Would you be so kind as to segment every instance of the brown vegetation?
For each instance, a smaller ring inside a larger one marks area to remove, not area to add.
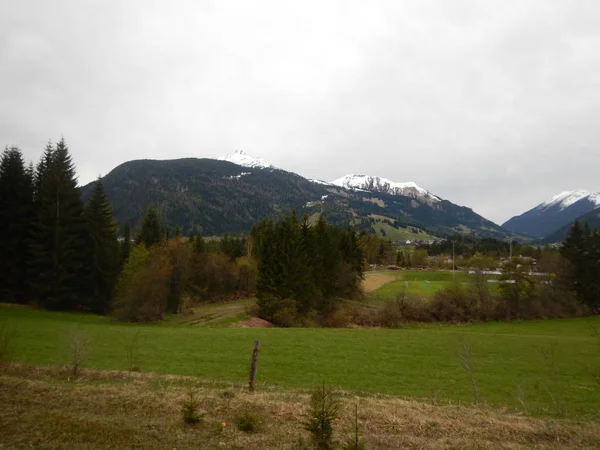
[[[293,391],[274,391],[249,394],[240,386],[221,386],[193,378],[148,374],[82,370],[76,383],[69,381],[69,369],[42,368],[12,364],[3,366],[0,372],[0,443],[3,448],[121,448],[161,449],[166,448],[295,449],[308,448],[309,434],[301,428],[309,403],[309,393]],[[526,417],[481,405],[474,407],[425,403],[384,396],[363,397],[359,398],[342,395],[343,407],[335,424],[336,435],[340,438],[351,432],[355,406],[358,402],[358,419],[362,426],[366,449],[423,448],[435,449],[448,448],[600,448],[600,423]],[[189,391],[191,385],[194,389],[204,421],[193,427],[186,426],[181,419],[181,406]],[[254,433],[243,432],[234,425],[249,409],[263,425]]]

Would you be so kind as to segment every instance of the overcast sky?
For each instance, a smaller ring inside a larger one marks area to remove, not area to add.
[[[0,145],[19,145],[27,158],[37,161],[46,142],[64,136],[73,154],[81,183],[87,183],[125,161],[142,158],[217,157],[239,149],[306,177],[332,180],[350,172],[377,175],[397,181],[412,181],[442,197],[470,208],[499,224],[561,191],[581,188],[600,192],[600,0],[571,0],[305,1],[164,1],[4,0],[0,2]]]

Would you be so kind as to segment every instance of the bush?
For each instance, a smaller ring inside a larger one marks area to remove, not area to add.
[[[0,362],[7,359],[10,351],[11,344],[16,335],[16,331],[11,327],[10,327],[4,322],[0,322]]]
[[[247,406],[244,411],[236,416],[234,420],[236,427],[241,431],[248,433],[255,433],[259,432],[262,426],[263,421],[261,415],[256,411],[249,409]]]
[[[148,322],[162,319],[167,307],[167,300],[169,295],[172,269],[168,255],[163,252],[161,246],[153,248],[150,253],[142,246],[136,246],[132,252],[126,264],[118,284],[113,310],[113,314],[119,321]]]
[[[296,301],[293,299],[280,299],[269,296],[268,296],[257,299],[258,316],[263,319],[282,327],[291,327],[297,324],[297,316]]]
[[[436,321],[447,322],[465,322],[477,318],[477,309],[473,298],[469,296],[460,283],[454,283],[437,292],[434,297],[431,303],[431,315]]]

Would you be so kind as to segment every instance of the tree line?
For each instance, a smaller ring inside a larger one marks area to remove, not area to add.
[[[82,201],[72,159],[65,141],[61,139],[57,144],[48,143],[40,160],[35,168],[30,164],[26,166],[21,151],[15,147],[8,148],[3,152],[0,162],[0,269],[0,295],[3,300],[21,303],[35,303],[47,309],[59,310],[82,309],[104,314],[109,306],[111,292],[118,274],[119,252],[116,228],[101,181],[96,183],[91,199],[86,205]]]
[[[306,216],[300,219],[293,213],[276,222],[271,219],[263,220],[254,226],[250,235],[253,242],[253,255],[257,263],[258,273],[256,290],[258,313],[260,317],[282,326],[292,326],[307,320],[318,322],[329,315],[336,305],[336,301],[341,298],[348,299],[360,296],[364,269],[364,254],[356,232],[350,228],[341,228],[329,225],[321,217],[312,227]]]
[[[21,150],[15,147],[6,148],[0,159],[0,301],[33,304],[49,310],[80,310],[103,314],[112,313],[125,320],[159,320],[165,312],[177,312],[187,295],[199,300],[233,293],[239,290],[253,291],[257,272],[246,257],[246,239],[225,236],[221,240],[207,241],[201,236],[183,238],[177,228],[172,238],[170,231],[164,226],[156,209],[149,207],[135,237],[127,223],[123,227],[123,237],[119,239],[117,226],[101,179],[96,180],[89,201],[84,203],[78,186],[74,165],[66,142],[62,139],[55,144],[48,143],[37,166],[26,165]],[[147,292],[145,299],[140,292]]]

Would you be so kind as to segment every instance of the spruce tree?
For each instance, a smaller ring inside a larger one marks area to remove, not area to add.
[[[55,149],[50,140],[46,146],[42,155],[36,167],[33,178],[33,182],[34,196],[37,202],[39,199],[39,193],[41,188],[42,180],[45,176],[52,162],[53,157]]]
[[[583,227],[576,221],[570,229],[561,249],[562,256],[569,261],[569,268],[565,274],[563,274],[561,279],[565,285],[575,293],[578,299],[589,307],[592,311],[597,312],[600,308],[600,239],[597,232],[592,232],[586,222]]]
[[[163,241],[165,236],[164,228],[161,223],[156,209],[151,206],[148,209],[144,217],[140,228],[136,237],[136,245],[143,244],[147,249]]]
[[[101,179],[97,179],[94,185],[91,197],[84,211],[88,241],[88,260],[86,266],[88,274],[88,284],[90,301],[89,306],[92,311],[101,314],[108,312],[117,278],[119,265],[119,251],[117,239],[117,227],[113,219],[112,210]]]
[[[31,222],[33,211],[33,183],[31,171],[25,167],[21,151],[17,147],[6,148],[0,159],[0,301],[6,301],[23,303],[28,301],[28,275],[27,271],[30,257],[28,241],[31,230]]]
[[[65,310],[72,309],[80,306],[85,291],[83,287],[82,273],[85,251],[85,231],[83,217],[83,205],[77,185],[74,166],[65,142],[61,139],[52,153],[47,149],[36,174],[36,180],[39,184],[36,201],[36,210],[33,226],[31,246],[34,275],[32,285],[41,305],[47,308]]]
[[[121,246],[121,268],[125,264],[131,252],[131,228],[129,222],[126,222],[124,226],[123,239]]]

